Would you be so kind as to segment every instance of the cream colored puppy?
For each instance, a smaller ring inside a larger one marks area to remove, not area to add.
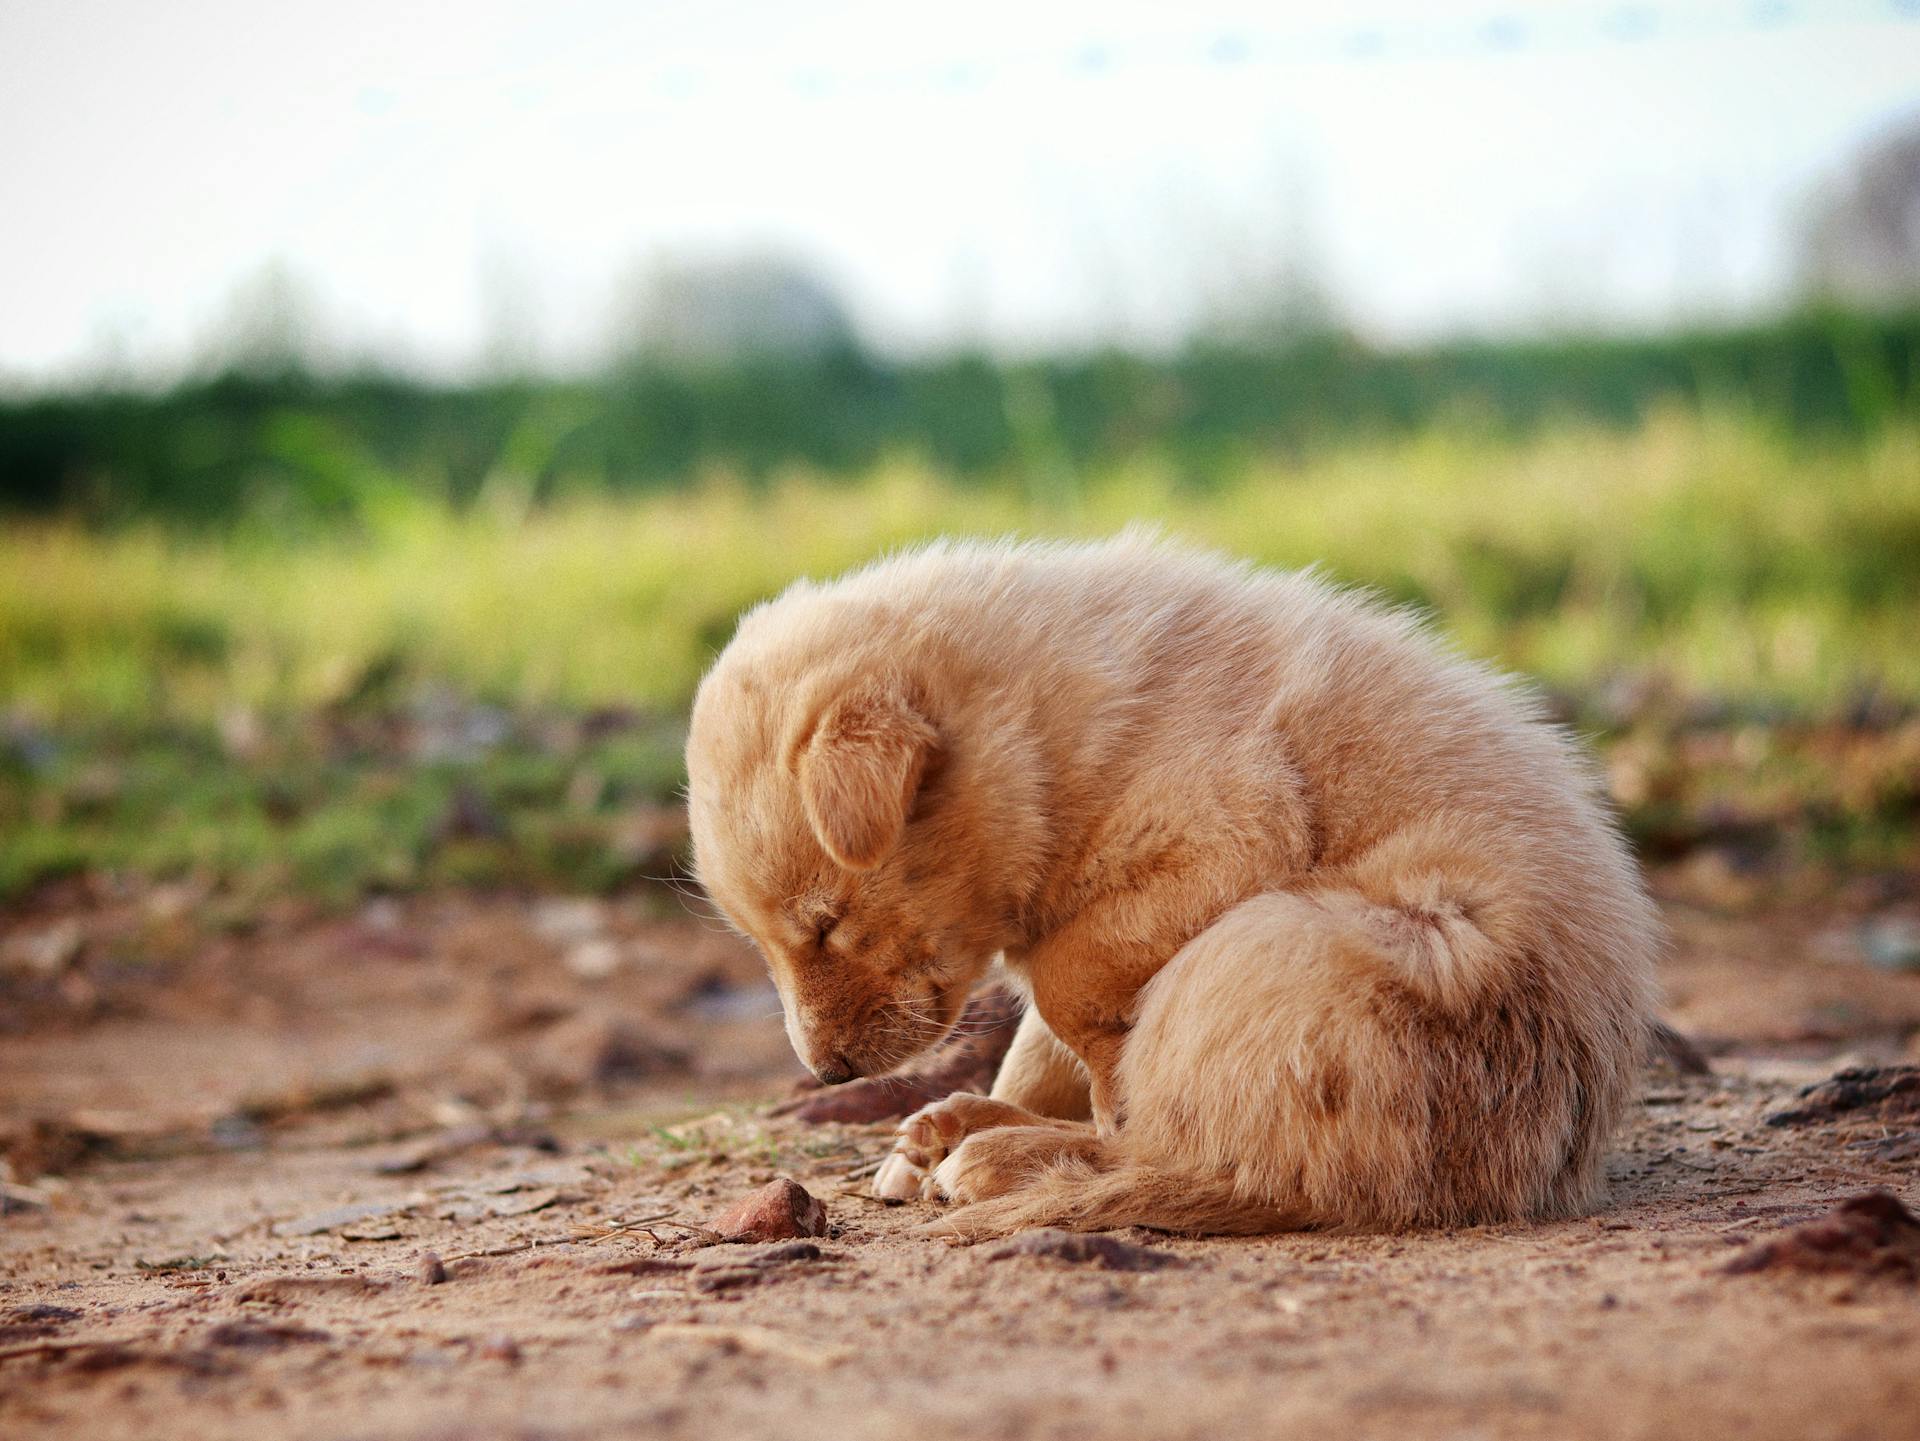
[[[879,1186],[970,1204],[948,1217],[953,1231],[982,1236],[1034,1224],[1228,1232],[1302,1227],[1461,1224],[1578,1212],[1598,1199],[1602,1148],[1630,1095],[1646,1030],[1657,920],[1576,749],[1510,683],[1438,647],[1413,620],[1302,574],[1274,574],[1132,536],[1094,546],[940,545],[884,561],[825,586],[802,582],[747,615],[696,697],[687,757],[699,879],[769,961],[797,1053],[827,1083],[889,1070],[943,1036],[996,956],[1033,1001],[990,1098],[958,1094],[911,1117]]]

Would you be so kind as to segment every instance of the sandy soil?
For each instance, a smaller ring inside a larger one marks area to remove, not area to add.
[[[1804,1087],[1844,1066],[1915,1058],[1920,979],[1867,966],[1856,943],[1862,927],[1911,915],[1904,882],[1793,896],[1738,890],[1738,879],[1693,866],[1660,878],[1677,941],[1666,979],[1671,1015],[1713,1059],[1712,1075],[1658,1069],[1613,1162],[1613,1204],[1583,1221],[1411,1235],[1200,1241],[1127,1233],[1138,1269],[948,1245],[915,1233],[932,1209],[884,1206],[859,1194],[889,1125],[808,1124],[768,1112],[797,1079],[756,962],[726,938],[644,896],[614,904],[447,897],[373,904],[347,919],[288,908],[221,926],[214,900],[189,893],[73,888],[0,925],[0,1118],[12,1172],[0,1200],[0,1433],[10,1438],[611,1436],[962,1437],[1522,1436],[1920,1437],[1920,1287],[1898,1248],[1827,1257],[1829,1269],[1726,1270],[1755,1244],[1876,1186],[1920,1205],[1920,1114],[1893,1103],[1770,1125]],[[706,1243],[695,1227],[774,1175],[794,1176],[827,1206],[818,1257],[766,1261],[768,1247]]]

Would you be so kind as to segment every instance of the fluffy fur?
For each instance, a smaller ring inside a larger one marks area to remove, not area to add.
[[[939,545],[881,562],[826,586],[803,582],[748,614],[698,692],[688,748],[691,817],[701,882],[769,960],[797,1053],[827,1082],[888,1070],[946,1034],[975,982],[998,957],[1033,1002],[990,1098],[957,1095],[909,1119],[879,1187],[963,1202],[942,1224],[976,1237],[1038,1224],[1093,1228],[1138,1224],[1201,1232],[1461,1224],[1580,1212],[1599,1198],[1601,1152],[1630,1095],[1644,1039],[1657,921],[1585,763],[1512,683],[1444,651],[1412,619],[1304,574],[1272,574],[1134,536],[1092,546]]]

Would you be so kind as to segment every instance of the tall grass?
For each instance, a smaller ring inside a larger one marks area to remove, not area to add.
[[[148,525],[95,533],[65,522],[8,522],[0,536],[0,701],[50,724],[207,717],[235,705],[275,712],[323,704],[393,677],[442,680],[476,696],[518,704],[679,706],[743,607],[802,574],[823,575],[933,535],[1101,535],[1137,520],[1265,563],[1307,565],[1427,607],[1465,647],[1560,686],[1585,687],[1620,672],[1663,672],[1684,690],[1826,707],[1869,685],[1920,702],[1920,425],[1895,421],[1865,440],[1787,441],[1750,415],[1672,411],[1628,431],[1568,424],[1513,443],[1442,427],[1291,463],[1256,461],[1204,486],[1150,459],[1081,474],[1043,466],[1029,488],[963,482],[920,463],[891,461],[849,481],[793,471],[753,485],[716,473],[685,492],[448,510],[398,486],[354,530],[284,536],[262,527],[195,536]]]

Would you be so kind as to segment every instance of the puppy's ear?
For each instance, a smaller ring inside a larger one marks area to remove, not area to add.
[[[867,680],[837,693],[822,706],[809,728],[800,734],[791,757],[807,819],[823,848],[836,863],[849,870],[867,870],[878,864],[896,845],[937,744],[937,732],[909,701],[902,686],[890,680]]]

